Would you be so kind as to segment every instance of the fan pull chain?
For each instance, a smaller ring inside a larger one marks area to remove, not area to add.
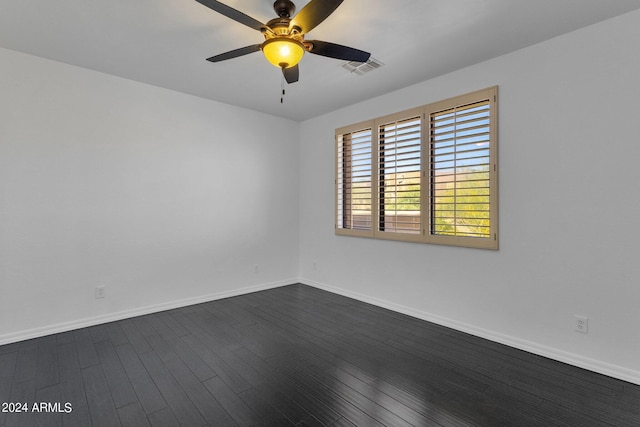
[[[280,100],[281,104],[283,104],[284,100],[285,93],[284,82],[284,76],[282,76],[281,79],[281,90],[282,92]]]

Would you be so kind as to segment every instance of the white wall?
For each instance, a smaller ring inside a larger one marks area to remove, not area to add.
[[[298,227],[298,123],[3,49],[0,53],[0,344],[91,323],[292,282],[297,279]],[[106,299],[94,299],[95,286],[105,286]]]
[[[640,12],[635,12],[568,34],[568,35],[301,123],[300,272],[304,282],[348,295],[640,384],[640,253],[640,200],[636,195],[640,178],[638,132],[640,58],[637,51],[640,38]],[[499,252],[334,236],[334,156],[333,133],[335,128],[498,84],[499,88],[500,246]],[[589,317],[589,334],[573,332],[573,315]]]

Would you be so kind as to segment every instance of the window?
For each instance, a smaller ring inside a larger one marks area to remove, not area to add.
[[[421,116],[416,116],[398,119],[377,126],[378,132],[378,179],[379,197],[378,228],[380,232],[410,234],[420,234],[421,202]]]
[[[497,87],[491,88],[336,130],[336,234],[492,249],[498,248],[497,163]]]
[[[350,130],[345,129],[337,138],[337,175],[336,179],[337,193],[337,227],[344,230],[350,230],[357,235],[372,230],[372,151],[372,133],[371,128],[361,128],[356,125]]]

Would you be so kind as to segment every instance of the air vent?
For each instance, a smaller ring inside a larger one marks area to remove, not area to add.
[[[352,73],[359,75],[363,75],[376,69],[384,65],[383,63],[376,59],[371,56],[367,62],[357,62],[353,61],[343,64],[342,67]]]

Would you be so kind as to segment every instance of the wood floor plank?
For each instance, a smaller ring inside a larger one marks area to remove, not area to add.
[[[186,335],[190,333],[190,331],[182,326],[179,322],[174,319],[173,314],[176,310],[171,311],[158,313],[157,316],[162,322],[164,322],[167,327],[174,332],[175,336],[180,337]]]
[[[106,340],[95,343],[95,348],[99,358],[115,406],[117,408],[137,402],[138,399],[128,376],[110,340]]]
[[[92,425],[91,421],[91,417],[85,391],[85,386],[82,373],[79,369],[79,364],[75,361],[78,368],[78,374],[70,376],[61,381],[60,386],[61,403],[67,404],[71,405],[71,412],[62,415],[64,427],[84,427]]]
[[[20,405],[17,411],[10,411],[6,413],[5,426],[8,427],[13,427],[36,426],[38,423],[36,416],[37,415],[30,412],[31,405],[35,400],[36,389],[35,386],[35,379],[24,381],[14,382],[8,402]]]
[[[126,335],[121,327],[119,322],[112,322],[105,325],[109,338],[113,346],[115,347],[129,343],[129,341]]]
[[[133,347],[137,354],[142,354],[151,351],[151,347],[143,335],[138,329],[134,323],[132,319],[127,319],[117,323],[119,323],[129,342]]]
[[[308,365],[303,368],[307,372],[314,372],[318,375],[324,375],[325,381],[334,382],[338,382],[360,394],[372,402],[376,403],[384,408],[394,408],[393,413],[410,424],[415,425],[438,425],[438,417],[435,419],[429,417],[430,411],[425,411],[424,401],[409,397],[407,393],[396,387],[386,384],[382,381],[373,381],[369,383],[354,376],[340,366],[332,365],[325,361],[316,359],[311,356],[309,362],[313,365]]]
[[[60,345],[72,343],[75,343],[74,331],[68,331],[60,333],[59,333],[55,335],[56,340],[59,346]]]
[[[281,412],[267,401],[256,389],[252,388],[239,394],[239,396],[247,405],[258,414],[260,414],[260,419],[261,425],[267,426],[280,427],[294,426],[296,424],[288,418]]]
[[[315,398],[312,391],[307,389],[296,381],[296,375],[289,370],[292,366],[291,364],[284,364],[276,363],[272,365],[267,362],[245,348],[235,351],[236,354],[265,377],[268,384],[264,386],[270,390],[274,388],[288,400],[290,400],[297,406],[293,408],[294,412],[284,411],[292,421],[298,418],[308,419],[304,413],[308,413],[314,418],[327,425],[332,423],[341,417],[332,407]],[[303,414],[299,416],[298,408],[302,408]],[[278,362],[282,361],[282,358],[278,358]]]
[[[170,409],[168,407],[163,409],[149,414],[147,418],[149,422],[152,427],[180,427],[180,424],[175,417]]]
[[[216,341],[217,345],[228,348],[231,350],[235,349],[240,344],[230,336],[229,331],[230,327],[224,319],[203,309],[200,309],[189,315],[189,318],[202,327],[202,328],[210,338]]]
[[[331,427],[358,427],[345,418],[341,417],[341,418],[332,423],[327,426]]]
[[[38,425],[52,427],[63,427],[63,422],[64,404],[61,403],[61,388],[58,383],[44,388],[40,388],[36,390],[35,399],[32,406],[32,411],[40,411],[34,413]]]
[[[304,374],[308,376],[327,392],[335,395],[358,410],[351,413],[362,413],[357,415],[361,418],[363,413],[372,418],[382,425],[404,426],[419,425],[428,422],[426,418],[395,401],[391,404],[391,399],[371,387],[363,384],[353,377],[346,376],[342,377],[336,377],[310,363],[307,362],[297,368]],[[388,406],[394,408],[393,412],[387,409]],[[353,421],[348,415],[342,415]]]
[[[99,364],[100,362],[97,354],[95,350],[94,343],[89,329],[87,328],[75,330],[74,333],[77,353],[81,369],[82,368],[91,367]]]
[[[0,354],[0,398],[4,402],[8,401],[14,376],[14,373],[18,356],[17,347],[14,347],[16,351]]]
[[[262,418],[262,414],[258,414],[250,407],[230,388],[224,383],[220,377],[216,376],[205,381],[204,384],[211,394],[227,412],[239,426],[246,426],[257,425]]]
[[[181,340],[197,353],[202,360],[231,388],[237,393],[247,390],[250,386],[247,381],[222,359],[217,353],[223,346],[218,343],[194,322],[190,321],[189,325],[192,327],[192,334],[181,337]]]
[[[146,413],[150,414],[167,407],[167,404],[147,371],[144,367],[134,348],[131,344],[127,344],[116,347],[116,351],[124,369],[139,400]]]
[[[154,336],[158,335],[158,333],[150,321],[150,318],[153,318],[153,315],[147,315],[138,317],[132,319],[133,323],[143,336],[147,339]]]
[[[119,408],[118,409],[118,414],[121,426],[124,427],[149,427],[150,425],[145,412],[142,407],[138,402],[135,402]]]
[[[0,353],[0,403],[5,402],[10,402],[11,390],[13,381],[13,377],[18,353],[19,346],[15,345],[11,345],[12,352],[8,352]],[[0,426],[3,426],[8,412],[0,411]]]
[[[0,355],[18,352],[21,344],[20,342],[17,342],[8,344],[2,345],[0,345]]]
[[[58,340],[57,353],[58,369],[60,384],[61,403],[70,404],[72,412],[63,414],[63,424],[66,426],[82,426],[91,425],[91,420],[84,387],[83,377],[77,354],[75,339],[71,340],[66,339],[64,340]]]
[[[37,366],[37,354],[38,340],[32,339],[20,343],[13,379],[14,383],[18,383],[35,379]]]
[[[206,389],[203,384],[182,360],[174,353],[169,345],[163,342],[160,337],[150,338],[152,346],[169,372],[209,425],[221,426],[235,426],[235,423],[223,408],[219,405],[217,401]]]
[[[88,328],[92,339],[95,344],[102,341],[109,340],[110,338],[106,324],[98,324],[100,325],[95,325]]]
[[[196,352],[189,350],[188,346],[185,346],[180,336],[176,336],[168,340],[167,343],[170,347],[181,360],[190,370],[195,375],[199,381],[203,381],[217,375],[209,365],[208,366]]]
[[[159,358],[155,353],[150,351],[140,355],[140,359],[170,408],[173,414],[180,424],[194,426],[204,426],[206,422],[193,403],[185,393]]]
[[[603,420],[599,417],[595,418],[578,410],[578,411],[556,402],[548,401],[544,401],[541,407],[541,411],[545,418],[552,419],[555,424],[560,426],[567,427],[581,426],[588,427],[604,427],[635,426],[640,425],[635,420],[629,423],[617,421],[613,422],[608,422],[611,420]]]
[[[99,427],[106,427],[119,426],[118,416],[101,366],[98,364],[82,369],[83,379],[86,395],[87,404],[91,418],[92,426]]]
[[[251,311],[240,308],[234,303],[235,299],[231,298],[232,299],[227,299],[208,304],[202,304],[197,307],[208,312],[223,320],[227,325],[246,325],[255,323],[255,320],[252,315]]]

